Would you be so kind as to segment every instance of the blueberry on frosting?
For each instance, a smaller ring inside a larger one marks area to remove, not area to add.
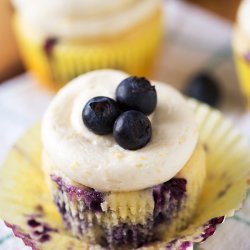
[[[151,85],[149,81],[146,78],[142,77],[138,77],[132,76],[123,80],[118,86],[116,90],[116,97],[117,101],[121,107],[125,110],[137,110],[147,115],[151,114],[154,110],[156,106],[157,102],[157,94],[154,86]]]
[[[126,149],[132,150],[136,150],[141,148],[143,147],[150,141],[152,133],[152,129],[150,120],[142,113],[138,111],[132,110],[131,111],[127,111],[120,115],[115,122],[113,131],[113,135],[117,143],[122,147]]]
[[[111,133],[113,129],[113,125],[116,119],[120,114],[120,112],[119,108],[117,104],[113,99],[106,97],[102,96],[98,96],[93,98],[88,101],[83,110],[82,115],[83,121],[84,123],[87,127],[89,129],[96,134],[103,135]]]
[[[142,148],[150,141],[152,134],[152,130],[151,123],[147,116],[153,112],[156,106],[157,100],[157,94],[154,86],[152,86],[148,80],[144,78],[132,77],[128,77],[120,83],[116,89],[116,101],[108,97],[102,96],[95,97],[89,100],[85,106],[82,113],[83,121],[87,128],[96,134],[101,135],[110,134],[113,130],[113,135],[115,140],[122,148],[130,150],[136,150]]]

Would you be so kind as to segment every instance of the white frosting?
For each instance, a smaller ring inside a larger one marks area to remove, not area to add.
[[[238,25],[239,27],[245,35],[246,36],[247,36],[250,42],[250,0],[243,0],[238,10]]]
[[[114,98],[116,86],[129,75],[122,72],[111,70],[100,70],[88,73],[75,79],[60,91],[54,99],[48,109],[45,115],[42,126],[42,139],[45,150],[57,168],[73,180],[81,184],[103,191],[127,191],[143,189],[162,183],[172,178],[178,173],[188,160],[192,154],[197,143],[198,132],[193,113],[186,101],[179,93],[170,86],[166,84],[152,81],[151,83],[156,86],[158,101],[157,107],[151,119],[153,134],[151,142],[141,149],[134,151],[125,150],[118,145],[114,140],[112,135],[100,136],[93,133],[86,128],[82,121],[82,111],[84,106],[89,99],[100,95]]]
[[[36,32],[38,36],[46,37],[55,37],[67,39],[78,38],[84,38],[88,37],[113,35],[131,28],[136,24],[143,21],[152,15],[160,7],[161,0],[104,0],[51,0],[12,0],[13,3],[23,20],[24,24],[28,27],[33,27],[33,32]]]

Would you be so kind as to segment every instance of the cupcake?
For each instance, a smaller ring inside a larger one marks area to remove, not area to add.
[[[170,238],[180,230],[185,229],[193,215],[206,175],[206,160],[204,148],[198,137],[198,131],[193,112],[184,97],[169,85],[162,83],[148,80],[144,78],[132,77],[120,71],[110,70],[101,70],[88,73],[73,80],[58,93],[47,110],[42,123],[43,165],[44,172],[52,194],[53,199],[61,215],[65,226],[73,236],[89,244],[96,244],[109,249],[130,249],[145,246],[150,243]]]
[[[250,21],[249,17],[250,5],[250,0],[243,0],[239,8],[238,13],[237,22],[234,28],[233,37],[233,48],[235,60],[242,91],[246,99],[247,107],[250,108],[250,52]]]
[[[66,1],[41,1],[38,3],[33,1],[17,0],[12,0],[16,11],[14,18],[14,23],[15,29],[19,43],[20,50],[27,68],[38,78],[41,84],[54,90],[57,90],[70,80],[83,73],[94,69],[105,68],[111,68],[124,70],[131,74],[144,75],[149,74],[153,60],[159,46],[162,30],[161,15],[161,0],[146,0],[142,1],[128,0],[117,1],[113,0],[105,1],[96,1],[86,0],[80,1],[76,0],[68,2]]]

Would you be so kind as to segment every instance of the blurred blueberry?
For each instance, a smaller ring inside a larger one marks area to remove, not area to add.
[[[219,84],[216,79],[215,80],[212,76],[205,72],[201,72],[201,73],[195,75],[188,81],[186,86],[184,90],[184,94],[191,97],[196,99],[209,105],[214,107],[217,106],[220,100],[221,96],[221,91],[219,85]]]

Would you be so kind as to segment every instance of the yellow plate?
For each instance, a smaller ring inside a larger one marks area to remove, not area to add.
[[[238,132],[234,130],[231,124],[217,111],[211,109],[207,106],[190,99],[190,103],[194,109],[200,130],[200,140],[205,143],[207,150],[207,179],[192,222],[187,229],[177,233],[173,238],[167,239],[163,242],[154,243],[141,249],[172,249],[185,249],[192,246],[193,243],[202,241],[214,233],[217,224],[222,223],[225,217],[231,217],[237,209],[241,208],[243,200],[246,194],[250,181],[249,171],[250,165],[250,159],[249,148],[246,140],[240,136]],[[48,190],[46,186],[41,168],[41,156],[40,125],[38,124],[27,131],[18,141],[9,153],[3,166],[0,171],[0,216],[13,231],[16,236],[22,238],[25,244],[35,249],[52,250],[58,249],[65,250],[101,249],[99,246],[91,247],[77,239],[73,238],[63,229],[63,225],[59,215],[52,201]]]

